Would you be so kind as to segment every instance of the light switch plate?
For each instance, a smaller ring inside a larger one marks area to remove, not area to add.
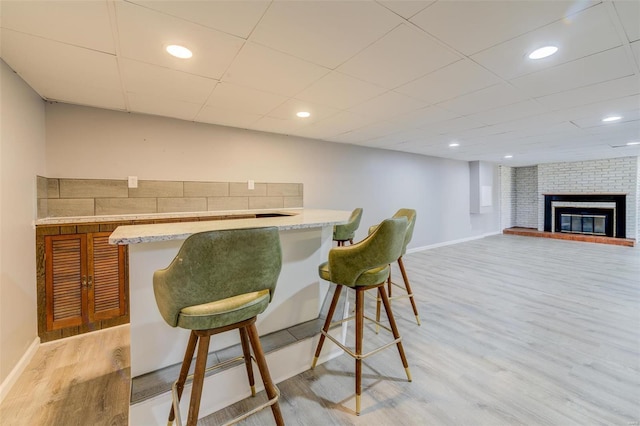
[[[254,180],[248,180],[248,189],[250,190],[254,190],[255,188],[255,184]]]

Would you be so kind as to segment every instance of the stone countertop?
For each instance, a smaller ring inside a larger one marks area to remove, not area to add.
[[[220,217],[239,216],[255,214],[268,214],[279,213],[293,215],[302,212],[303,208],[284,208],[282,209],[263,209],[241,210],[229,210],[211,211],[189,212],[158,213],[107,215],[88,216],[50,217],[35,220],[35,225],[39,226],[52,225],[79,224],[90,223],[102,223],[141,220],[175,219],[197,217]]]
[[[184,222],[138,225],[126,225],[118,227],[110,236],[109,243],[123,245],[169,240],[184,239],[195,233],[216,230],[239,229],[274,226],[281,230],[302,229],[320,227],[330,225],[347,223],[352,211],[307,209],[275,209],[273,210],[252,210],[243,213],[270,214],[286,214],[286,216],[217,220],[193,222]],[[217,215],[223,215],[219,211]],[[225,215],[230,215],[227,211]]]

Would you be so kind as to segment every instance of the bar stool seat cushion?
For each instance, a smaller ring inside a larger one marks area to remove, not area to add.
[[[243,294],[212,302],[183,308],[180,312],[178,318],[178,327],[194,330],[203,330],[222,327],[240,322],[258,315],[266,309],[270,300],[270,294],[268,289],[259,291]]]
[[[356,280],[350,287],[361,286],[369,286],[377,284],[386,280],[389,274],[389,265],[379,267],[363,271]],[[319,267],[319,276],[326,281],[335,282],[331,280],[331,272],[329,266],[329,262],[324,262]]]

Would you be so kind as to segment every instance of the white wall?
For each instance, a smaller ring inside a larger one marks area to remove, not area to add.
[[[45,109],[43,100],[9,68],[4,61],[0,60],[0,285],[0,384],[5,382],[37,336],[36,271],[35,254],[35,233],[32,223],[36,216],[36,174],[45,174]]]
[[[469,168],[466,162],[265,133],[156,117],[61,104],[46,105],[47,150],[46,159],[48,177],[103,178],[123,178],[133,174],[141,179],[231,181],[303,182],[305,207],[351,210],[356,207],[364,207],[363,221],[357,237],[365,237],[368,226],[390,216],[398,209],[404,207],[417,209],[418,219],[411,247],[418,247],[481,235],[499,230],[499,209],[488,215],[469,215]],[[498,204],[498,189],[494,195],[494,205]]]

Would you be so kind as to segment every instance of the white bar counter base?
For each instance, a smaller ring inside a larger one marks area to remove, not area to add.
[[[129,245],[130,316],[131,352],[131,378],[182,362],[190,331],[171,327],[164,322],[157,308],[153,291],[152,277],[156,270],[167,267],[176,255],[184,240],[191,234],[204,231],[276,226],[279,230],[283,257],[283,263],[273,300],[265,312],[258,317],[257,326],[259,333],[263,335],[317,318],[330,285],[318,278],[317,266],[326,260],[332,245],[333,224],[347,223],[351,211],[300,209],[259,211],[263,215],[282,214],[286,216],[120,226],[109,237],[110,244]],[[250,396],[244,365],[205,378],[199,417],[206,416],[222,408]],[[267,354],[267,361],[273,378],[276,383],[309,369],[317,336]],[[166,393],[130,406],[129,425],[166,425],[171,402],[170,392]],[[238,333],[229,332],[211,338],[210,352],[239,343]],[[189,385],[180,405],[182,413],[188,413]],[[334,347],[323,357],[326,361],[342,352]]]

